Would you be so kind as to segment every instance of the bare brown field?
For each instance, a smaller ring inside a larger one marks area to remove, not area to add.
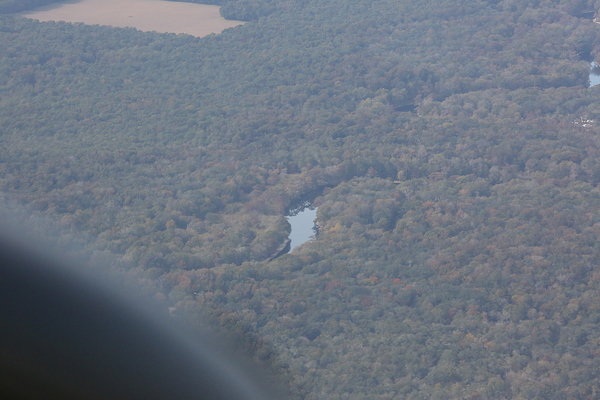
[[[200,37],[214,33],[218,33],[227,28],[243,24],[243,22],[226,20],[219,15],[219,6],[206,5],[158,0],[76,0],[38,8],[19,15],[43,21],[61,21],[103,25],[118,27],[133,27],[143,31],[151,31],[177,33],[184,33]]]

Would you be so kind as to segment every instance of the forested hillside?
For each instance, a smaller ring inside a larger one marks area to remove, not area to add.
[[[117,257],[119,266],[153,290],[157,299],[182,311],[208,310],[219,322],[265,341],[289,367],[299,394],[309,399],[600,399],[597,373],[600,368],[600,141],[600,87],[587,88],[590,62],[600,58],[600,27],[587,18],[600,8],[600,1],[356,0],[273,1],[271,12],[246,24],[205,38],[76,24],[46,23],[0,15],[0,190],[28,207],[32,213],[55,219],[64,231],[92,233],[98,253]],[[290,233],[285,212],[307,199],[318,207],[318,237],[291,254],[267,261]]]
[[[44,6],[62,1],[60,0],[0,0],[0,13],[15,13],[20,12],[38,7]]]

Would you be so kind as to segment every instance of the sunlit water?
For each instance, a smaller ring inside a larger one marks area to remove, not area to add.
[[[590,73],[589,77],[590,83],[589,87],[592,87],[597,85],[600,84],[600,67],[595,64],[595,62],[592,62],[590,68]]]
[[[291,242],[290,247],[292,250],[296,247],[308,241],[314,237],[315,231],[314,231],[317,209],[306,208],[296,214],[296,215],[287,217],[288,220],[292,228],[290,236]]]

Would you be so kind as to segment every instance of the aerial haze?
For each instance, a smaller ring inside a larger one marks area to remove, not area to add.
[[[118,28],[114,22],[58,23],[0,14],[0,192],[34,215],[53,222],[61,233],[93,237],[89,246],[92,256],[129,276],[174,316],[206,312],[226,331],[240,332],[262,358],[286,371],[293,392],[305,400],[502,399],[584,400],[598,398],[600,361],[600,94],[590,63],[600,63],[600,24],[594,23],[600,0],[219,0],[221,16],[248,23],[204,37],[159,33],[156,24],[144,30]],[[194,4],[140,0],[123,2],[56,3],[48,12],[94,3],[93,14],[123,18],[128,27],[154,7],[198,7]],[[303,204],[316,210],[308,219],[311,239],[286,254],[287,244],[297,228],[286,219]],[[0,11],[15,12],[15,5],[48,3],[53,0],[0,1]],[[184,24],[161,10],[157,24],[170,20]]]

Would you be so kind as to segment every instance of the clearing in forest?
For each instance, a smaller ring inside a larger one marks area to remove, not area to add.
[[[56,21],[79,22],[91,25],[95,24],[119,27],[134,27],[143,31],[151,31],[177,33],[184,33],[200,37],[215,33],[219,33],[227,28],[243,24],[243,22],[227,20],[220,16],[219,6],[197,4],[159,0],[74,0],[42,7],[19,14],[22,16],[43,21]]]

